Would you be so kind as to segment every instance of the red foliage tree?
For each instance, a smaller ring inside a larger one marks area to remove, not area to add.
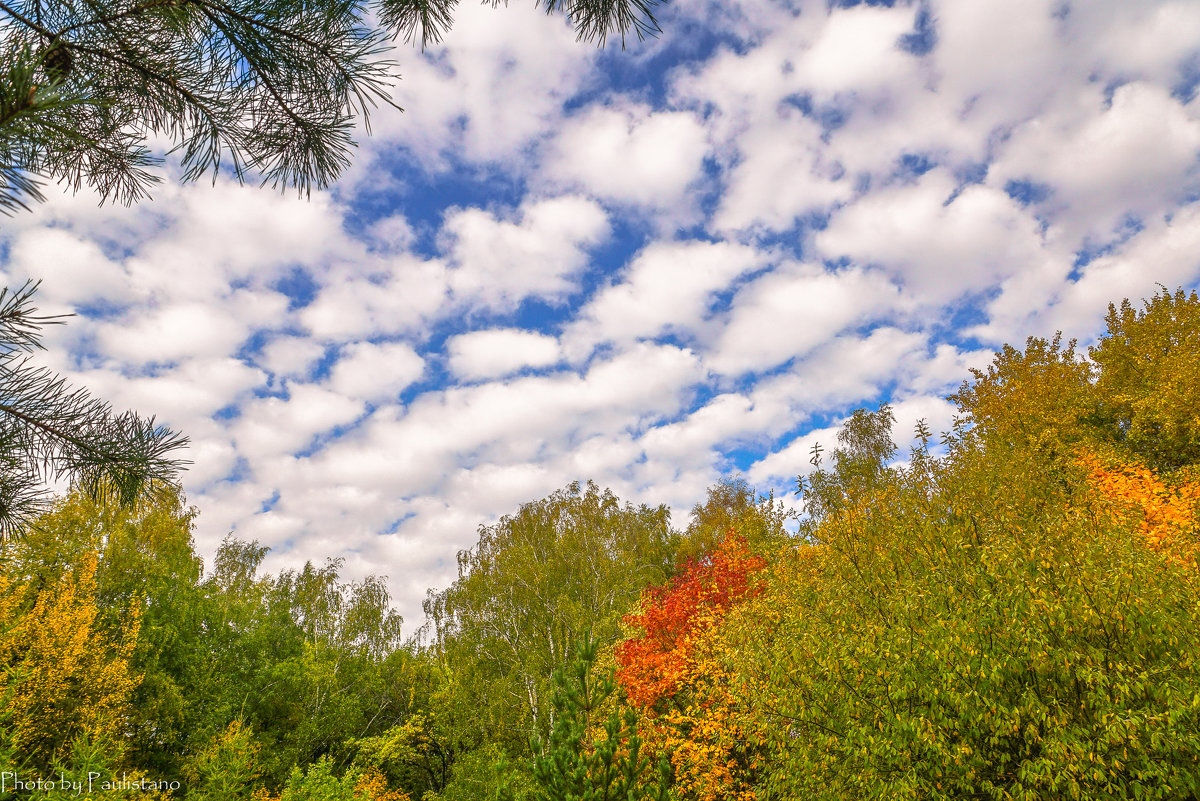
[[[675,695],[683,679],[693,670],[692,647],[695,637],[719,622],[730,607],[753,592],[753,576],[765,566],[765,560],[751,552],[745,540],[731,531],[712,553],[690,563],[665,586],[648,588],[643,594],[639,612],[625,617],[625,625],[642,634],[617,646],[618,678],[635,704],[653,710],[664,699]]]

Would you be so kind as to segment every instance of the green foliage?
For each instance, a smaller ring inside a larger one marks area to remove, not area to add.
[[[301,571],[285,571],[274,577],[256,573],[266,550],[256,545],[227,540],[214,558],[215,572],[200,585],[207,612],[198,620],[207,654],[199,660],[204,670],[192,675],[195,718],[207,731],[243,714],[264,748],[258,763],[265,783],[273,787],[284,783],[294,767],[328,754],[342,766],[352,761],[354,738],[377,735],[404,718],[406,686],[401,682],[404,656],[400,651],[400,617],[388,608],[388,597],[380,580],[372,577],[357,583],[342,582],[338,576],[339,562],[333,560],[320,570],[308,564]]]
[[[321,759],[309,766],[306,771],[298,767],[294,768],[280,796],[280,801],[354,801],[355,797],[354,789],[357,782],[357,776],[354,772],[347,773],[339,778],[333,774],[333,767],[330,759]]]
[[[756,550],[776,547],[789,536],[785,524],[795,516],[780,503],[775,501],[773,493],[759,497],[743,477],[725,477],[708,488],[705,501],[694,505],[690,513],[690,519],[676,552],[675,562],[679,564],[698,559],[716,549],[734,527]]]
[[[1168,469],[1200,462],[1200,297],[1179,290],[1173,295],[1164,289],[1137,310],[1127,299],[1118,307],[1110,304],[1107,319],[1108,332],[1088,354],[1099,367],[1095,390],[1104,422],[1108,424],[1113,438],[1153,467]]]
[[[86,390],[71,387],[53,371],[30,364],[29,355],[42,348],[40,331],[44,325],[62,323],[62,317],[39,316],[32,302],[37,283],[28,282],[15,292],[0,288],[0,540],[22,532],[47,504],[46,482],[66,477],[94,498],[104,497],[129,506],[143,493],[164,491],[174,482],[183,462],[170,456],[187,443],[187,439],[132,412],[116,415],[108,404],[91,396]]]
[[[566,669],[555,672],[552,702],[554,721],[547,743],[535,742],[533,748],[536,754],[534,766],[534,801],[632,801],[644,799],[666,801],[670,784],[670,768],[665,759],[660,765],[657,781],[646,781],[651,761],[641,752],[641,741],[637,733],[637,716],[631,707],[609,703],[617,689],[612,678],[594,675],[599,644],[589,636],[581,640],[575,659]],[[606,706],[612,709],[604,718]]]
[[[741,643],[757,704],[773,732],[774,768],[760,789],[762,798],[1129,798],[1181,798],[1200,789],[1200,613],[1195,604],[1195,578],[1148,549],[1139,534],[1075,501],[1085,490],[1083,479],[1032,449],[987,447],[976,437],[965,437],[937,463],[918,453],[907,467],[884,474],[869,496],[822,519],[817,542],[782,557],[773,587],[745,610],[746,619],[763,621]]]
[[[42,199],[34,174],[48,176],[78,191],[84,184],[125,204],[142,198],[156,179],[147,169],[158,162],[145,143],[161,136],[180,157],[184,181],[227,170],[239,179],[254,173],[275,187],[296,187],[301,193],[330,184],[348,165],[355,117],[365,118],[376,103],[390,103],[390,87],[397,75],[393,64],[384,58],[389,39],[398,36],[433,44],[450,26],[455,0],[319,0],[198,0],[86,2],[15,0],[0,5],[0,209],[8,211]],[[651,11],[661,0],[544,0],[539,7],[568,16],[581,38],[603,44],[609,35],[632,31],[640,37],[658,30]]]
[[[437,652],[459,673],[458,682],[472,694],[480,738],[507,740],[514,755],[525,753],[530,736],[547,737],[552,718],[550,701],[553,671],[567,664],[577,648],[578,632],[591,628],[602,641],[615,641],[621,616],[630,608],[644,586],[662,581],[671,568],[677,537],[670,527],[668,509],[622,505],[614,495],[589,483],[585,489],[575,484],[528,505],[493,526],[481,528],[476,548],[459,554],[459,579],[449,588],[426,602]]]
[[[891,427],[895,419],[889,404],[882,403],[875,412],[856,410],[847,421],[838,435],[839,447],[832,452],[832,472],[822,469],[823,453],[819,446],[814,447],[811,462],[815,469],[811,476],[798,476],[796,494],[802,496],[811,523],[835,514],[865,497],[869,497],[890,474],[888,464],[897,450],[891,438]]]
[[[485,743],[481,749],[478,727],[478,706],[472,686],[462,684],[461,674],[440,663],[430,651],[412,648],[399,653],[398,685],[407,689],[402,721],[376,736],[362,738],[355,742],[358,761],[381,770],[393,782],[408,789],[417,798],[428,792],[442,799],[483,798],[496,782],[495,766],[503,751],[497,742]]]
[[[422,801],[512,801],[516,799],[525,801],[533,796],[533,780],[527,760],[513,761],[508,758],[501,743],[490,742],[464,753],[453,762],[452,779],[441,792],[428,794],[422,797]]]
[[[263,577],[258,571],[267,549],[230,539],[218,550],[211,575],[204,576],[190,537],[193,514],[176,495],[144,503],[132,510],[98,504],[78,494],[62,501],[25,536],[7,545],[6,568],[29,588],[55,584],[89,553],[99,553],[96,596],[98,626],[110,639],[119,640],[127,630],[130,605],[140,610],[139,631],[129,655],[130,669],[142,678],[132,692],[132,712],[126,724],[131,765],[156,778],[189,784],[186,774],[198,770],[195,760],[229,734],[232,723],[241,721],[240,736],[252,737],[258,752],[252,767],[261,782],[273,787],[284,784],[294,767],[328,754],[343,765],[354,759],[353,739],[378,735],[406,717],[410,658],[400,647],[400,618],[391,610],[380,578],[348,583],[338,578],[336,563]]]
[[[257,775],[256,764],[259,747],[254,741],[251,730],[241,720],[235,720],[222,732],[214,737],[189,759],[183,773],[187,780],[188,798],[197,801],[249,801],[253,792],[253,782]]]

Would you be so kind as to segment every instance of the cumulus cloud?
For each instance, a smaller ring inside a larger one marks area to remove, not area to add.
[[[82,303],[121,303],[125,297],[124,286],[128,278],[120,264],[108,259],[98,243],[81,237],[69,231],[56,228],[36,228],[16,234],[10,247],[8,268],[16,273],[39,279],[52,275],[54,280],[46,287],[47,293],[57,302],[70,306]]]
[[[718,372],[734,375],[771,368],[791,360],[834,338],[847,327],[862,324],[877,317],[895,303],[899,294],[896,287],[881,273],[857,268],[836,272],[827,271],[819,266],[793,263],[782,267],[746,285],[735,298],[726,323],[719,332],[705,363]]]
[[[315,435],[352,422],[364,412],[364,403],[323,387],[300,383],[287,385],[287,397],[267,397],[257,398],[243,405],[239,418],[231,425],[239,448],[262,457],[290,454],[307,447]]]
[[[393,91],[396,102],[406,110],[403,114],[381,110],[372,120],[372,136],[365,144],[371,153],[350,178],[355,187],[379,179],[373,157],[402,146],[411,152],[417,161],[436,169],[459,157],[485,162],[520,162],[528,144],[556,128],[564,115],[562,105],[584,87],[591,77],[596,51],[580,44],[562,15],[537,14],[526,8],[508,8],[483,5],[457,7],[454,25],[441,47],[401,55],[399,65],[403,78]]]
[[[895,277],[910,294],[930,303],[939,304],[992,284],[1020,271],[1044,269],[1047,262],[1058,258],[1060,275],[1069,270],[1068,255],[1054,248],[1053,231],[1043,231],[1039,220],[1000,189],[974,184],[961,188],[945,169],[932,169],[914,183],[891,186],[868,194],[834,215],[826,229],[817,233],[813,243],[829,258],[850,257],[855,263],[880,265]]]
[[[1125,216],[1144,217],[1172,205],[1197,187],[1197,169],[1200,165],[1200,120],[1169,94],[1166,87],[1137,82],[1118,86],[1107,100],[1100,86],[1081,94],[1075,103],[1065,104],[1016,128],[991,171],[998,186],[1009,180],[1033,181],[1049,187],[1045,204],[1057,212],[1054,216],[1079,236],[1089,235],[1104,241]]]
[[[357,342],[342,347],[340,356],[333,366],[327,383],[331,390],[341,396],[369,402],[393,401],[400,392],[420,378],[425,368],[425,362],[408,343],[400,342],[373,343],[368,342]]]
[[[449,274],[449,285],[458,303],[510,311],[525,297],[536,297],[559,302],[576,289],[578,275],[587,262],[587,249],[602,242],[609,233],[608,219],[602,208],[592,201],[572,195],[526,203],[511,220],[502,219],[480,209],[458,209],[447,219],[442,229],[447,251],[453,264]]]
[[[547,178],[603,198],[623,203],[664,208],[684,202],[684,194],[690,184],[698,178],[707,149],[707,134],[694,114],[682,111],[654,112],[646,105],[592,106],[566,120],[548,148],[543,169]]]
[[[411,627],[426,589],[455,578],[454,551],[472,544],[477,526],[574,480],[592,478],[633,500],[669,504],[682,514],[723,471],[740,469],[762,489],[789,490],[816,440],[832,447],[840,418],[856,407],[893,402],[901,444],[919,417],[945,429],[953,411],[943,397],[991,357],[991,346],[1061,329],[1086,341],[1101,330],[1106,303],[1200,282],[1197,158],[1200,153],[1200,6],[1180,0],[902,2],[887,7],[806,0],[731,3],[683,0],[666,10],[662,39],[610,53],[579,45],[562,17],[464,5],[445,46],[399,53],[401,113],[381,108],[345,182],[306,201],[228,182],[182,187],[170,181],[134,212],[65,193],[0,228],[0,267],[9,286],[42,277],[41,309],[81,314],[48,332],[41,361],[121,408],[136,408],[192,436],[186,487],[201,511],[196,540],[207,555],[229,531],[273,547],[269,569],[345,555],[348,574],[385,573]]]
[[[476,380],[503,377],[528,367],[541,368],[556,364],[560,358],[560,349],[557,339],[548,335],[517,329],[492,329],[455,336],[446,343],[450,369],[456,375],[468,380]]]
[[[608,341],[625,342],[669,332],[691,337],[709,316],[715,294],[727,288],[735,279],[763,265],[766,259],[765,255],[747,246],[724,242],[660,241],[652,244],[637,255],[624,270],[621,280],[597,293],[582,309],[566,337],[571,352],[585,356],[596,343]]]
[[[256,363],[273,374],[283,377],[293,377],[306,375],[325,354],[325,348],[317,342],[305,337],[284,335],[274,338],[262,348],[261,354],[253,359]]]
[[[448,272],[444,263],[436,259],[424,259],[408,254],[388,258],[384,263],[346,264],[331,272],[314,299],[297,313],[297,321],[308,333],[322,341],[341,342],[376,336],[411,334],[421,329],[442,310],[448,301]]]

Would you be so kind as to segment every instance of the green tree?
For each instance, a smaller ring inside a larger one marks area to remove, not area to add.
[[[1107,333],[1088,353],[1099,369],[1095,389],[1099,402],[1101,420],[1106,423],[1113,438],[1152,466],[1169,469],[1200,462],[1200,297],[1195,291],[1186,295],[1182,289],[1173,294],[1163,289],[1137,310],[1127,299],[1118,306],[1110,304],[1107,317]]]
[[[676,558],[678,564],[697,559],[719,547],[729,533],[734,528],[756,548],[773,547],[789,536],[785,525],[796,516],[773,497],[773,493],[760,497],[742,476],[727,476],[707,489],[705,502],[694,505],[690,511],[688,526],[683,533]]]
[[[816,524],[828,517],[836,515],[868,496],[894,472],[889,469],[889,462],[895,454],[896,446],[891,437],[891,428],[895,418],[889,404],[881,403],[876,411],[861,409],[852,413],[837,436],[839,445],[832,453],[832,470],[823,469],[823,452],[819,444],[813,447],[811,462],[815,469],[809,477],[798,476],[796,494],[803,498],[805,511],[810,515],[805,528],[811,537]]]
[[[397,72],[384,56],[391,37],[435,43],[450,26],[455,0],[114,0],[6,0],[0,3],[0,209],[12,210],[40,197],[36,175],[48,176],[77,190],[84,185],[127,204],[144,196],[156,178],[147,169],[157,161],[145,142],[158,136],[169,140],[179,154],[186,181],[224,168],[240,179],[251,172],[276,187],[296,187],[303,193],[330,184],[347,165],[353,122],[380,102],[390,103],[388,91]],[[540,0],[540,8],[569,16],[580,38],[603,43],[608,36],[657,32],[651,9],[663,0]]]
[[[637,733],[637,715],[631,707],[615,703],[617,688],[612,676],[597,675],[596,666],[600,644],[589,635],[581,639],[575,658],[569,665],[555,673],[552,705],[555,712],[554,721],[547,742],[534,742],[534,801],[666,801],[670,786],[670,767],[664,758],[655,781],[650,779],[650,761],[641,750],[641,740]]]
[[[427,598],[427,639],[451,686],[466,694],[461,700],[474,714],[456,730],[457,759],[464,760],[466,751],[492,742],[518,761],[528,757],[531,737],[548,738],[556,713],[551,702],[554,672],[568,664],[577,650],[580,630],[591,630],[602,643],[613,643],[619,635],[621,616],[632,607],[643,587],[663,582],[671,570],[679,536],[670,527],[668,509],[622,504],[613,494],[590,483],[584,487],[574,484],[529,504],[492,526],[481,527],[477,546],[459,554],[459,579],[450,587]],[[444,697],[442,701],[454,709],[458,703]],[[444,794],[449,799],[456,791],[452,786]]]
[[[1190,347],[1194,299],[1163,294],[1139,313],[1128,304],[1110,313],[1110,330],[1093,351],[1094,366],[1054,341],[1030,339],[1024,352],[1007,347],[954,396],[961,414],[941,459],[930,456],[925,426],[907,464],[893,464],[888,410],[851,416],[829,469],[818,468],[802,485],[811,516],[802,523],[806,538],[779,550],[761,595],[733,611],[723,624],[742,702],[757,716],[770,745],[758,798],[1037,799],[1200,798],[1200,647],[1195,563],[1176,558],[1146,531],[1160,524],[1122,501],[1123,486],[1172,508],[1171,525],[1195,531],[1195,505],[1188,520],[1187,495],[1140,467],[1128,482],[1086,454],[1100,441],[1186,474],[1195,460],[1188,450],[1195,404],[1187,405],[1198,349]],[[1138,414],[1147,419],[1142,440],[1132,435]]]
[[[412,684],[408,654],[400,647],[399,616],[392,610],[380,579],[349,582],[338,576],[338,563],[269,575],[260,571],[266,548],[230,539],[223,543],[206,574],[194,551],[191,532],[194,515],[177,493],[141,502],[131,509],[98,503],[78,493],[61,500],[21,538],[5,545],[3,566],[16,579],[9,603],[32,608],[40,588],[60,585],[83,559],[95,559],[95,629],[109,641],[129,643],[127,662],[137,677],[120,733],[131,766],[154,778],[193,786],[205,774],[215,798],[226,792],[220,782],[237,780],[249,792],[255,788],[248,777],[276,789],[287,781],[292,769],[326,755],[343,767],[355,758],[355,739],[377,736],[407,718]],[[241,760],[247,742],[256,750],[253,760]],[[37,671],[49,677],[54,671],[40,664]],[[136,639],[128,633],[136,621]]]
[[[1032,799],[1195,798],[1200,749],[1200,645],[1195,575],[1152,550],[1137,529],[1093,504],[1086,477],[1031,445],[1002,445],[969,435],[954,441],[946,458],[935,461],[922,452],[882,476],[869,493],[846,486],[851,502],[818,521],[814,545],[799,545],[781,554],[764,593],[731,615],[735,661],[743,675],[744,703],[760,715],[771,746],[759,798]]]
[[[252,731],[240,720],[234,720],[220,733],[189,757],[184,770],[188,788],[187,796],[194,801],[250,801],[256,776],[256,761],[260,746],[254,741]]]
[[[116,415],[108,404],[94,397],[85,389],[72,387],[53,371],[30,363],[30,354],[42,348],[41,331],[44,325],[63,322],[61,317],[39,316],[32,302],[37,283],[28,282],[15,292],[0,288],[0,538],[8,538],[21,531],[46,506],[48,481],[67,477],[90,496],[111,498],[127,506],[145,491],[162,490],[174,482],[184,462],[170,456],[187,443],[186,438],[131,411]]]

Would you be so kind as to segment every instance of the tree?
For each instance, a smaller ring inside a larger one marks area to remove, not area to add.
[[[1044,449],[1058,451],[1060,444],[1071,444],[1085,435],[1084,422],[1095,418],[1095,406],[1091,382],[1093,378],[1092,368],[1075,353],[1075,341],[1071,340],[1064,349],[1060,332],[1051,340],[1029,337],[1024,352],[1006,344],[985,371],[971,369],[973,381],[963,383],[958,392],[948,397],[957,405],[965,421],[971,424],[981,435],[998,443],[1035,443]]]
[[[612,678],[595,674],[599,643],[589,635],[581,641],[574,660],[565,670],[555,671],[552,704],[556,713],[548,741],[535,743],[534,801],[666,801],[670,785],[670,768],[665,759],[660,760],[657,779],[650,781],[650,760],[643,754],[637,730],[637,715],[631,707],[612,702],[618,689]]]
[[[338,577],[339,563],[260,576],[265,547],[230,539],[222,544],[206,577],[193,548],[191,530],[194,513],[176,491],[128,509],[97,503],[76,492],[60,500],[19,539],[5,545],[0,570],[0,591],[17,612],[33,608],[43,588],[65,586],[83,562],[95,565],[88,606],[74,605],[71,619],[49,606],[58,625],[45,627],[51,632],[83,631],[89,620],[97,640],[123,644],[128,673],[140,678],[130,690],[119,730],[125,768],[199,792],[202,784],[213,798],[233,798],[236,785],[247,799],[259,784],[278,792],[294,768],[328,756],[340,771],[354,759],[357,739],[378,736],[406,718],[413,686],[409,655],[400,648],[400,618],[391,608],[382,580],[372,577],[353,583]],[[67,657],[32,662],[32,640],[14,640],[13,654],[26,653],[23,663],[0,655],[0,677],[8,664],[29,672],[28,688],[53,701],[54,676],[70,667]],[[40,737],[56,743],[73,729],[52,719],[21,717]],[[91,696],[68,682],[67,690],[86,702]],[[0,604],[0,646],[5,642],[4,604]],[[91,668],[87,678],[96,683],[105,674]],[[36,682],[51,682],[50,691]]]
[[[15,744],[42,770],[70,757],[77,737],[92,742],[120,742],[130,715],[129,699],[140,678],[131,670],[130,659],[138,640],[137,609],[127,610],[130,621],[119,638],[110,637],[99,623],[96,602],[96,555],[87,555],[75,569],[47,587],[25,586],[8,575],[0,574],[0,673],[10,694],[7,703]],[[28,610],[22,602],[26,596],[33,596]]]
[[[721,631],[728,613],[755,596],[757,577],[766,566],[764,559],[751,551],[741,533],[742,526],[753,529],[759,521],[756,507],[749,507],[745,521],[734,520],[723,541],[712,552],[685,566],[667,585],[645,589],[638,610],[624,619],[632,635],[616,647],[617,677],[631,704],[640,711],[647,745],[661,756],[670,758],[674,768],[676,798],[703,801],[749,801],[754,798],[753,783],[757,739],[740,724],[747,704],[734,693],[737,667]]]
[[[432,44],[450,27],[455,0],[149,0],[5,0],[0,3],[0,209],[11,211],[41,197],[35,175],[46,175],[77,190],[84,185],[127,204],[145,196],[156,179],[148,170],[157,160],[147,147],[147,139],[166,138],[180,155],[185,181],[228,168],[238,179],[255,172],[274,187],[294,187],[302,193],[329,185],[347,165],[354,117],[364,117],[378,102],[391,103],[387,89],[396,76],[393,64],[382,57],[391,37]],[[568,15],[580,38],[602,44],[610,35],[657,33],[652,8],[664,0],[538,0],[540,8]]]
[[[745,537],[753,549],[767,549],[789,537],[786,524],[795,518],[795,513],[785,508],[782,503],[775,500],[773,491],[760,497],[742,476],[726,476],[708,488],[706,500],[693,506],[690,512],[688,525],[683,533],[676,560],[680,564],[697,559],[717,549],[732,527],[736,527],[740,535]]]
[[[807,536],[775,556],[761,593],[730,611],[722,624],[741,681],[731,685],[757,712],[769,737],[767,769],[756,788],[765,798],[1199,798],[1200,731],[1196,538],[1197,487],[1186,449],[1190,441],[1187,378],[1161,406],[1153,397],[1178,374],[1192,375],[1195,349],[1160,347],[1173,341],[1187,342],[1184,308],[1171,314],[1113,315],[1123,338],[1091,367],[1054,341],[1030,339],[1024,352],[1006,347],[955,396],[961,415],[939,460],[927,453],[928,431],[922,426],[908,465],[891,465],[890,414],[857,413],[847,424],[832,470],[818,470],[802,485],[811,516],[801,528]],[[1180,423],[1147,427],[1149,446],[1119,435],[1121,407]],[[1137,462],[1157,451],[1167,469],[1158,473]],[[1112,364],[1133,367],[1130,380],[1105,377]],[[1157,381],[1132,380],[1161,371],[1171,376]]]
[[[38,284],[29,281],[14,293],[0,288],[0,539],[12,536],[30,522],[45,505],[48,481],[66,477],[92,497],[107,497],[129,505],[143,492],[159,490],[173,483],[184,462],[169,456],[187,443],[187,439],[130,411],[116,415],[108,404],[94,397],[85,389],[72,387],[53,371],[30,363],[29,354],[41,348],[41,330],[44,325],[62,323],[62,317],[39,316],[31,301]]]
[[[668,509],[622,504],[613,494],[590,483],[584,488],[575,483],[541,500],[523,505],[515,515],[503,517],[497,525],[481,527],[476,548],[459,554],[459,578],[450,588],[429,598],[425,606],[440,648],[471,691],[478,707],[478,724],[498,728],[497,739],[507,736],[517,754],[524,756],[530,736],[547,737],[555,714],[550,704],[553,672],[569,663],[577,648],[578,632],[589,629],[604,643],[616,641],[620,620],[645,586],[663,581],[671,567],[678,535],[670,529]]]
[[[1127,299],[1118,307],[1110,303],[1107,318],[1108,332],[1088,354],[1099,367],[1095,390],[1103,419],[1109,424],[1113,438],[1152,466],[1169,469],[1200,462],[1200,297],[1194,292],[1187,294],[1181,289],[1172,294],[1163,289],[1137,310]]]

